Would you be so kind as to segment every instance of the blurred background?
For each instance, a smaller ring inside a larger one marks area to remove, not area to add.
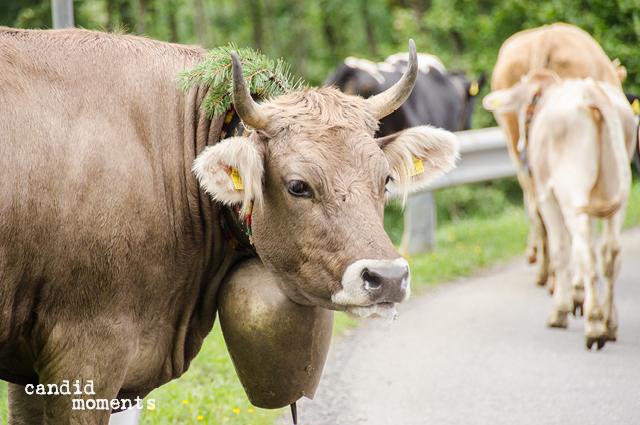
[[[599,42],[611,59],[619,58],[628,71],[628,78],[624,85],[625,92],[640,92],[640,57],[638,53],[640,30],[640,0],[540,0],[535,2],[523,0],[218,0],[74,0],[75,25],[86,28],[145,34],[154,39],[185,44],[198,44],[210,48],[234,42],[240,46],[251,46],[274,58],[282,57],[292,65],[293,74],[316,86],[349,55],[378,62],[395,53],[406,50],[409,37],[414,39],[419,51],[438,55],[448,69],[462,68],[471,79],[483,72],[490,76],[501,44],[511,35],[521,30],[560,21],[576,25],[587,31]],[[0,5],[0,25],[22,28],[52,28],[51,0],[1,0]],[[495,125],[492,115],[477,107],[473,128]],[[489,91],[488,84],[481,95]]]

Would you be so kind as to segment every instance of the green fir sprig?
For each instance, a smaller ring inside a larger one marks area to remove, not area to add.
[[[232,69],[230,52],[234,50],[238,53],[242,66],[244,76],[248,89],[252,94],[264,99],[273,98],[294,91],[298,91],[305,87],[305,83],[300,79],[295,81],[290,72],[290,66],[280,59],[276,62],[250,48],[239,48],[230,42],[229,46],[212,49],[205,56],[205,60],[196,65],[193,69],[179,72],[176,79],[179,89],[187,91],[196,84],[203,84],[210,87],[209,93],[201,106],[210,118],[226,113],[232,102]]]

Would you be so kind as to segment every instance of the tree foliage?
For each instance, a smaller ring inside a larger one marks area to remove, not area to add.
[[[489,77],[501,45],[511,35],[521,30],[561,21],[577,25],[593,35],[611,59],[618,58],[629,72],[624,91],[640,93],[640,57],[638,53],[640,30],[640,0],[472,0],[150,0],[74,0],[76,25],[91,29],[124,30],[162,40],[190,44],[197,43],[209,48],[235,43],[240,46],[250,46],[273,58],[281,57],[291,64],[293,73],[312,84],[319,84],[346,57],[351,55],[376,61],[384,60],[388,55],[407,50],[409,37],[414,39],[419,51],[438,55],[448,68],[461,68],[474,78],[484,71]],[[51,0],[1,0],[0,5],[0,25],[29,28],[51,28]],[[475,125],[488,125],[489,113]]]

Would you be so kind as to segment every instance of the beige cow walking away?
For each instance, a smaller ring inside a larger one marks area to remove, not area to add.
[[[596,341],[599,349],[608,341],[615,341],[617,337],[617,315],[613,297],[613,285],[620,266],[620,232],[627,204],[631,181],[629,161],[634,151],[634,114],[618,85],[586,79],[561,79],[551,70],[533,72],[511,88],[493,92],[483,100],[484,107],[498,114],[510,112],[523,120],[532,97],[539,92],[539,100],[530,124],[528,141],[526,145],[537,202],[548,233],[551,265],[556,281],[552,311],[547,324],[551,327],[567,328],[569,313],[584,307],[586,345],[590,349]],[[603,304],[598,300],[596,286],[598,276],[594,235],[596,219],[602,217],[602,240],[600,246],[600,273],[605,285]]]
[[[620,83],[626,76],[626,70],[609,59],[601,47],[589,34],[575,26],[561,23],[527,30],[517,33],[506,40],[501,48],[492,74],[491,89],[495,91],[508,88],[519,82],[523,76],[534,70],[550,69],[562,78],[583,78],[590,77],[598,81],[605,81],[620,87]],[[520,126],[514,113],[510,111],[493,111],[496,120],[505,133],[511,159],[516,166],[518,179],[523,190],[530,221],[530,229],[527,252],[530,263],[534,263],[539,256],[539,265],[537,283],[544,286],[549,276],[549,262],[546,250],[546,232],[538,214],[538,210],[533,188],[533,182],[520,156],[523,150],[518,144],[521,137]],[[553,290],[552,281],[549,290]]]

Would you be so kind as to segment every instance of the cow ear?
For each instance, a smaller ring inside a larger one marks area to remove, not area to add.
[[[459,156],[459,149],[457,136],[448,131],[430,126],[417,126],[377,140],[389,163],[392,177],[395,181],[392,188],[395,192],[400,191],[405,199],[409,193],[416,191],[425,186],[435,178],[453,169]]]
[[[494,91],[484,97],[482,103],[484,108],[489,111],[512,111],[514,112],[518,110],[520,105],[519,96],[517,96],[518,89],[517,85],[512,88]]]
[[[195,160],[193,169],[199,182],[206,192],[211,195],[213,199],[227,205],[242,204],[241,213],[245,213],[251,201],[262,204],[262,181],[264,173],[264,147],[259,141],[255,141],[253,137],[233,137],[224,140],[213,146],[207,147]]]

